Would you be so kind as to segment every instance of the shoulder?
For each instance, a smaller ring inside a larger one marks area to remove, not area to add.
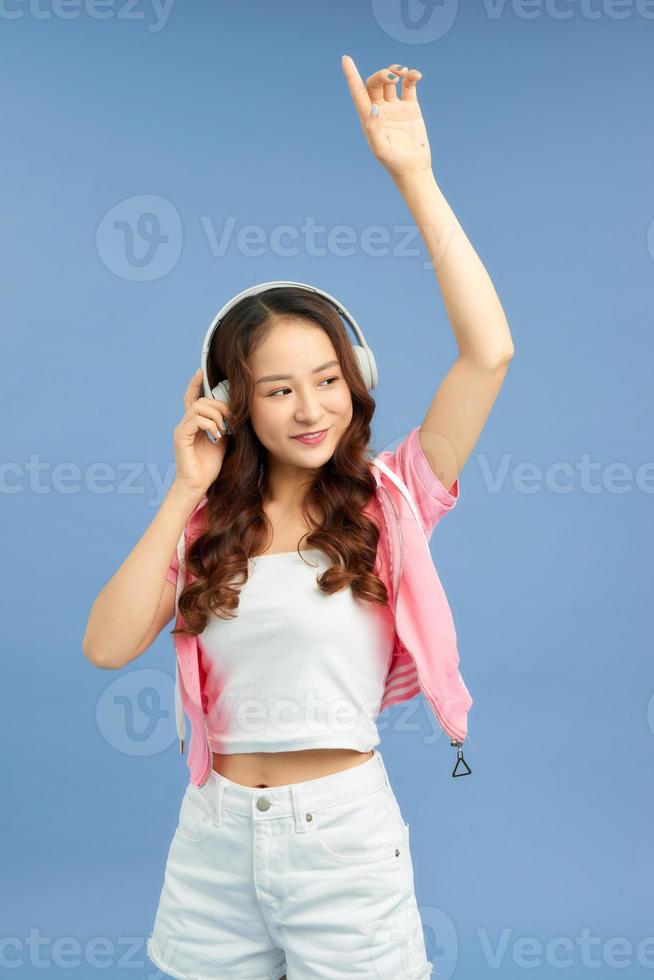
[[[377,454],[377,458],[389,468],[407,487],[416,505],[426,535],[429,536],[442,517],[454,508],[460,496],[460,476],[456,480],[449,491],[433,472],[420,443],[420,425],[410,430],[394,450],[386,450]]]

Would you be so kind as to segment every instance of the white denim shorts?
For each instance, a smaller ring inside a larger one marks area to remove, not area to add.
[[[267,788],[247,787],[212,771],[203,787],[188,784],[181,802],[178,824],[170,846],[155,921],[147,946],[148,957],[166,975],[191,980],[278,980],[286,973],[288,980],[427,980],[431,974],[415,892],[408,828],[392,789],[381,754],[375,750],[373,756],[354,767],[314,779]]]

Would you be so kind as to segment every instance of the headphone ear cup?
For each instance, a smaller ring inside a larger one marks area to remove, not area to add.
[[[224,401],[229,405],[229,382],[225,379],[213,388],[211,390],[212,396],[217,399]]]
[[[217,385],[211,389],[212,396],[216,399],[226,402],[226,403],[229,408],[229,383],[226,378]],[[226,418],[224,421],[226,426],[225,431],[227,433],[231,433],[232,431]]]
[[[368,390],[372,389],[376,386],[378,377],[375,359],[371,349],[365,348],[360,345],[353,345],[353,349],[356,357],[361,375]]]

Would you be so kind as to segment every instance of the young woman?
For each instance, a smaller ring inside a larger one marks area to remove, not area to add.
[[[438,697],[438,677],[420,650],[421,589],[447,609],[423,542],[459,497],[458,476],[478,438],[514,354],[510,333],[493,285],[436,183],[415,87],[422,73],[397,64],[376,72],[363,83],[351,58],[343,56],[343,70],[369,146],[393,178],[425,237],[460,353],[435,394],[426,416],[393,453],[380,454],[389,484],[367,457],[375,400],[337,312],[325,298],[294,285],[265,289],[234,304],[222,320],[208,351],[207,372],[210,387],[227,378],[229,400],[202,396],[202,370],[192,377],[184,397],[184,413],[174,433],[176,478],[148,530],[93,604],[84,640],[84,654],[99,667],[120,668],[147,650],[178,609],[175,630],[185,709],[193,721],[189,763],[191,775],[170,849],[148,956],[172,977],[312,980],[328,976],[422,980],[430,975],[416,900],[408,831],[381,756],[375,721],[381,707],[424,690],[446,732],[463,737],[468,693],[454,668],[458,660],[445,613],[439,624],[439,642],[451,652],[445,674],[457,687],[446,702]],[[393,486],[399,480],[413,499],[409,508]],[[179,564],[175,545],[183,534],[184,569]],[[444,708],[460,695],[459,718]]]

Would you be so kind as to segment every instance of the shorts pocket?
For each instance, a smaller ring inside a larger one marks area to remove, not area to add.
[[[383,786],[362,797],[322,808],[311,813],[314,824],[314,837],[321,850],[341,864],[361,864],[377,862],[392,858],[397,861],[397,851],[404,848],[404,824],[394,799],[387,787]]]
[[[209,819],[209,812],[207,804],[193,783],[189,783],[183,796],[180,808],[177,827],[175,831],[176,836],[193,841],[200,841],[204,835]]]

